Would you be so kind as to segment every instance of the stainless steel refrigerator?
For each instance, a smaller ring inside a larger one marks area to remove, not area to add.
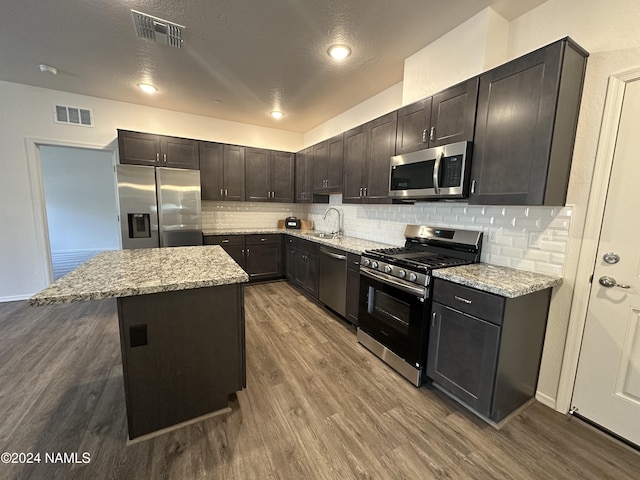
[[[128,165],[117,165],[118,194],[119,198],[122,247],[126,249],[196,245],[202,245],[201,201],[200,188],[200,171],[159,167]]]

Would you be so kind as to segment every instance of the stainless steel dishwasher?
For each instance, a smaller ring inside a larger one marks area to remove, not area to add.
[[[346,274],[347,264],[345,252],[325,246],[319,247],[320,257],[320,262],[319,269],[320,273],[319,284],[319,300],[344,318],[346,309]]]

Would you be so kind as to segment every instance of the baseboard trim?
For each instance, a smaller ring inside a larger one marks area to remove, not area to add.
[[[539,392],[536,392],[535,396],[536,400],[537,400],[544,405],[555,410],[556,408],[556,401],[554,398],[550,397],[549,396]],[[562,412],[565,413],[567,412]]]
[[[25,294],[27,295],[8,296],[4,297],[0,297],[0,303],[12,302],[17,301],[27,300],[33,295],[31,294]]]

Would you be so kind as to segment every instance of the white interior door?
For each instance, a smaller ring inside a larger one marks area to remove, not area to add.
[[[626,86],[605,210],[594,273],[572,404],[580,415],[640,446],[640,162],[638,158],[638,135],[640,131],[640,80]]]

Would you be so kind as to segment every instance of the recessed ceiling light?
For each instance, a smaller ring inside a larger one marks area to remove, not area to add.
[[[39,67],[40,71],[44,73],[49,73],[55,75],[57,74],[57,70],[55,67],[48,65],[44,64],[40,64]]]
[[[275,119],[281,119],[284,115],[285,114],[280,111],[276,111],[278,110],[270,112],[270,115]]]
[[[159,90],[156,87],[150,84],[142,83],[140,83],[136,85],[146,93],[151,94],[155,93]]]
[[[340,44],[332,45],[326,52],[333,58],[337,60],[341,60],[347,57],[351,54],[351,50],[348,46]]]

